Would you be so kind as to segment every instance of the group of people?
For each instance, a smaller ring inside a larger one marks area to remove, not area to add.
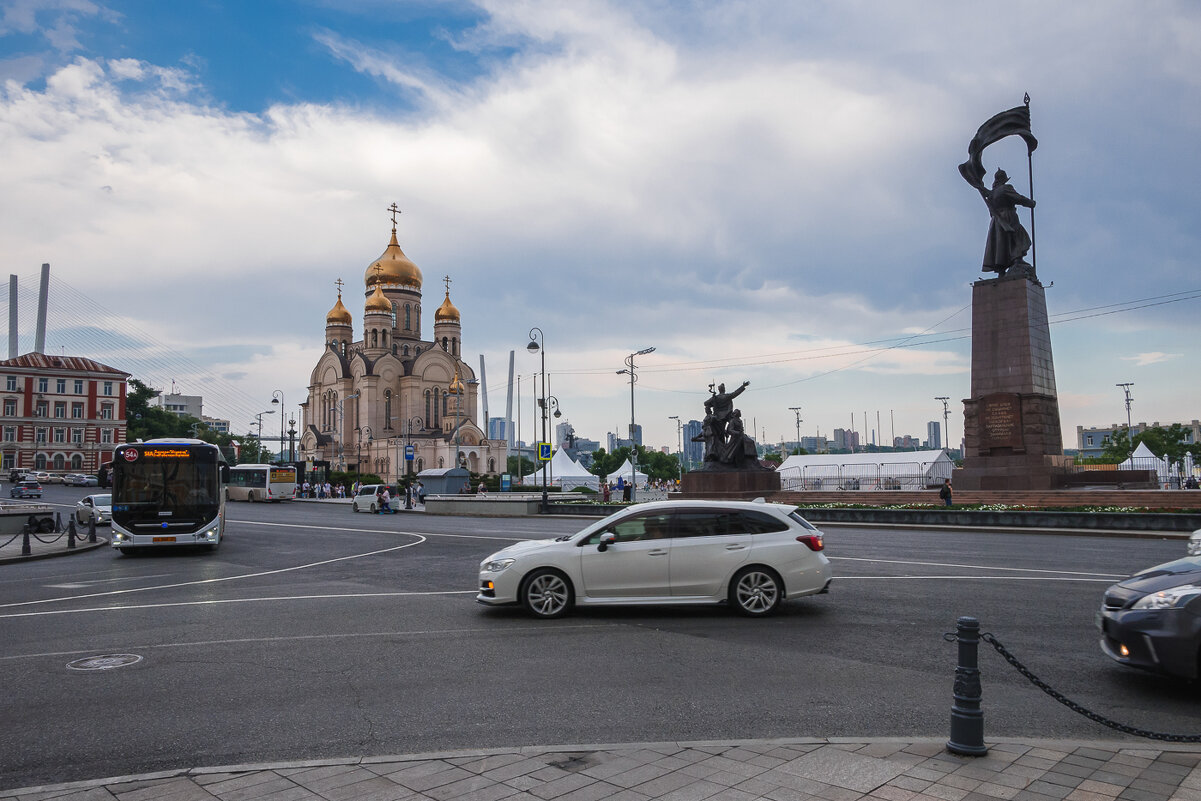
[[[346,497],[346,490],[345,486],[340,484],[335,486],[328,481],[324,482],[315,482],[311,484],[306,479],[301,485],[299,492],[299,497],[304,498],[324,499],[335,498],[342,498]]]

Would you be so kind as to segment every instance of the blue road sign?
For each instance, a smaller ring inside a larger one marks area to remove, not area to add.
[[[552,447],[550,443],[544,442],[538,442],[538,459],[541,461],[550,461],[552,458]]]
[[[406,445],[405,448],[404,457],[406,461],[410,461],[414,460],[415,456],[415,449],[413,445]]]

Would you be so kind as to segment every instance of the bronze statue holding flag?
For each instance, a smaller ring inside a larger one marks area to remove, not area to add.
[[[1011,135],[1021,136],[1027,143],[1029,160],[1038,143],[1030,129],[1029,95],[1025,95],[1026,104],[997,114],[981,126],[968,146],[969,160],[959,165],[959,171],[966,181],[979,191],[991,215],[982,267],[985,272],[996,272],[999,278],[1012,268],[1034,278],[1034,266],[1025,261],[1025,255],[1033,248],[1033,240],[1021,224],[1016,209],[1020,205],[1031,209],[1031,232],[1034,228],[1033,215],[1035,201],[1020,194],[1010,183],[1006,171],[997,169],[991,189],[982,182],[985,174],[981,156],[986,147]],[[1032,159],[1030,165],[1030,178],[1032,187]]]

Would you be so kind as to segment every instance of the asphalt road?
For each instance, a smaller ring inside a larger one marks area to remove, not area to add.
[[[828,528],[827,549],[836,577],[830,594],[787,603],[775,618],[748,621],[723,608],[588,610],[555,622],[535,621],[518,610],[484,608],[474,601],[477,563],[513,540],[568,534],[586,521],[551,519],[480,519],[352,514],[347,506],[230,504],[228,538],[216,553],[165,552],[123,558],[106,548],[70,557],[0,566],[0,788],[194,766],[521,745],[808,736],[947,736],[957,646],[942,639],[962,614],[976,617],[1038,675],[1077,702],[1128,724],[1166,732],[1200,732],[1198,695],[1193,686],[1124,670],[1100,654],[1093,618],[1105,586],[1132,572],[1183,555],[1182,541],[1023,534]],[[1055,703],[989,649],[981,651],[986,735],[1102,739],[1122,737]],[[70,666],[76,659],[130,654],[128,666],[83,672]],[[51,486],[45,500],[69,505],[86,491]]]

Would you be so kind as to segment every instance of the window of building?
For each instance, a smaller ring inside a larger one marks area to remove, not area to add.
[[[16,442],[16,426],[3,426],[3,441],[8,442]]]
[[[101,419],[108,420],[113,420],[113,404],[103,404],[101,407]]]
[[[65,379],[56,379],[56,394],[66,394],[67,380]]]
[[[101,444],[113,444],[113,431],[110,429],[101,429]]]
[[[35,417],[47,417],[49,413],[48,401],[39,401],[36,406],[35,413]]]
[[[1093,435],[1089,434],[1090,435],[1086,435],[1086,445],[1091,446],[1093,445]]]
[[[80,395],[84,394],[84,381],[78,379],[74,381],[74,393]]]
[[[16,399],[4,399],[4,416],[16,416]]]
[[[16,462],[15,461],[15,454],[5,453],[3,456],[2,463],[0,463],[0,467],[5,471],[15,469]]]
[[[65,456],[60,453],[54,455],[52,462],[54,471],[61,471],[65,469]]]
[[[54,443],[64,444],[67,440],[66,433],[66,429],[62,428],[54,428],[53,431]]]
[[[83,436],[84,430],[80,428],[73,428],[71,434],[71,439],[73,444],[80,445],[83,443]]]
[[[71,417],[75,419],[82,419],[84,415],[84,403],[72,403]]]
[[[54,405],[54,418],[66,418],[66,402],[56,402]]]
[[[78,454],[74,454],[71,458],[71,469],[77,471],[83,469],[83,460],[82,455]]]
[[[39,428],[41,427],[35,429],[35,443],[44,445],[47,441],[48,432],[46,428]]]
[[[18,391],[17,377],[12,375],[6,376],[6,390],[11,392]]]
[[[48,392],[48,378],[38,378],[38,393],[44,393]]]
[[[113,382],[109,381],[105,381],[103,385],[103,394],[106,396],[113,396]]]

